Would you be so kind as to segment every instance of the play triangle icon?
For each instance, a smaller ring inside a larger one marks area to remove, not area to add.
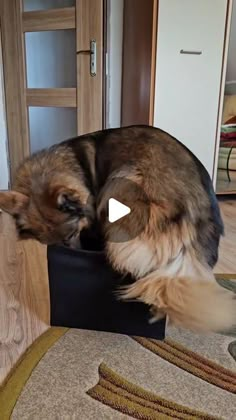
[[[131,212],[131,209],[127,206],[117,200],[113,198],[110,198],[108,204],[108,219],[110,223],[112,223],[116,221],[125,216]]]

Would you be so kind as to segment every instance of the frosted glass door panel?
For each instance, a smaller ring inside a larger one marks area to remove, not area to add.
[[[31,154],[37,151],[50,146],[77,135],[77,110],[72,108],[62,108],[40,107],[29,107],[29,118],[30,138],[30,142]]]
[[[25,36],[26,55],[27,77],[27,88],[61,88],[76,87],[76,37],[75,30],[64,30],[26,33]]]
[[[75,6],[75,0],[23,0],[24,11],[31,11],[44,10],[58,8],[72,7]]]

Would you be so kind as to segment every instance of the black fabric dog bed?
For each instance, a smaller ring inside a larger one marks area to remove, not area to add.
[[[150,316],[149,309],[146,305],[136,302],[123,302],[118,300],[116,295],[119,285],[123,285],[133,281],[129,276],[123,278],[111,268],[107,262],[103,251],[72,250],[66,247],[58,246],[48,246],[48,261],[49,281],[51,305],[51,325],[85,329],[105,331],[130,335],[140,336],[158,339],[164,339],[165,333],[165,319],[153,324],[148,323]]]

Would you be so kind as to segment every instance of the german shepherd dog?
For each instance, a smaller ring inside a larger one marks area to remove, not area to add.
[[[19,168],[15,176],[14,190],[0,193],[0,207],[14,217],[20,238],[34,238],[45,244],[65,243],[70,246],[77,246],[82,232],[98,224],[104,236],[104,247],[107,257],[114,269],[123,274],[130,273],[134,279],[133,283],[120,291],[121,298],[141,301],[150,306],[153,322],[166,315],[171,323],[198,331],[219,331],[228,329],[236,322],[236,304],[234,294],[219,286],[214,277],[212,270],[218,258],[218,249],[220,237],[223,233],[223,225],[218,205],[209,175],[203,166],[191,152],[173,137],[159,129],[147,126],[131,126],[123,128],[105,130],[71,139],[35,154],[24,161]],[[131,213],[113,223],[108,222],[107,213],[108,201],[112,196],[131,208]]]

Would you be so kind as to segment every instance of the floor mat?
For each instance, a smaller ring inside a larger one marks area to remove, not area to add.
[[[7,420],[43,420],[120,419],[132,418],[143,419],[236,419],[236,369],[235,352],[236,334],[226,335],[211,334],[207,335],[199,335],[172,327],[167,329],[167,337],[163,342],[135,337],[91,331],[60,328],[51,328],[35,342],[22,358],[0,391],[0,420]],[[236,276],[222,276],[218,279],[222,286],[236,290]]]

